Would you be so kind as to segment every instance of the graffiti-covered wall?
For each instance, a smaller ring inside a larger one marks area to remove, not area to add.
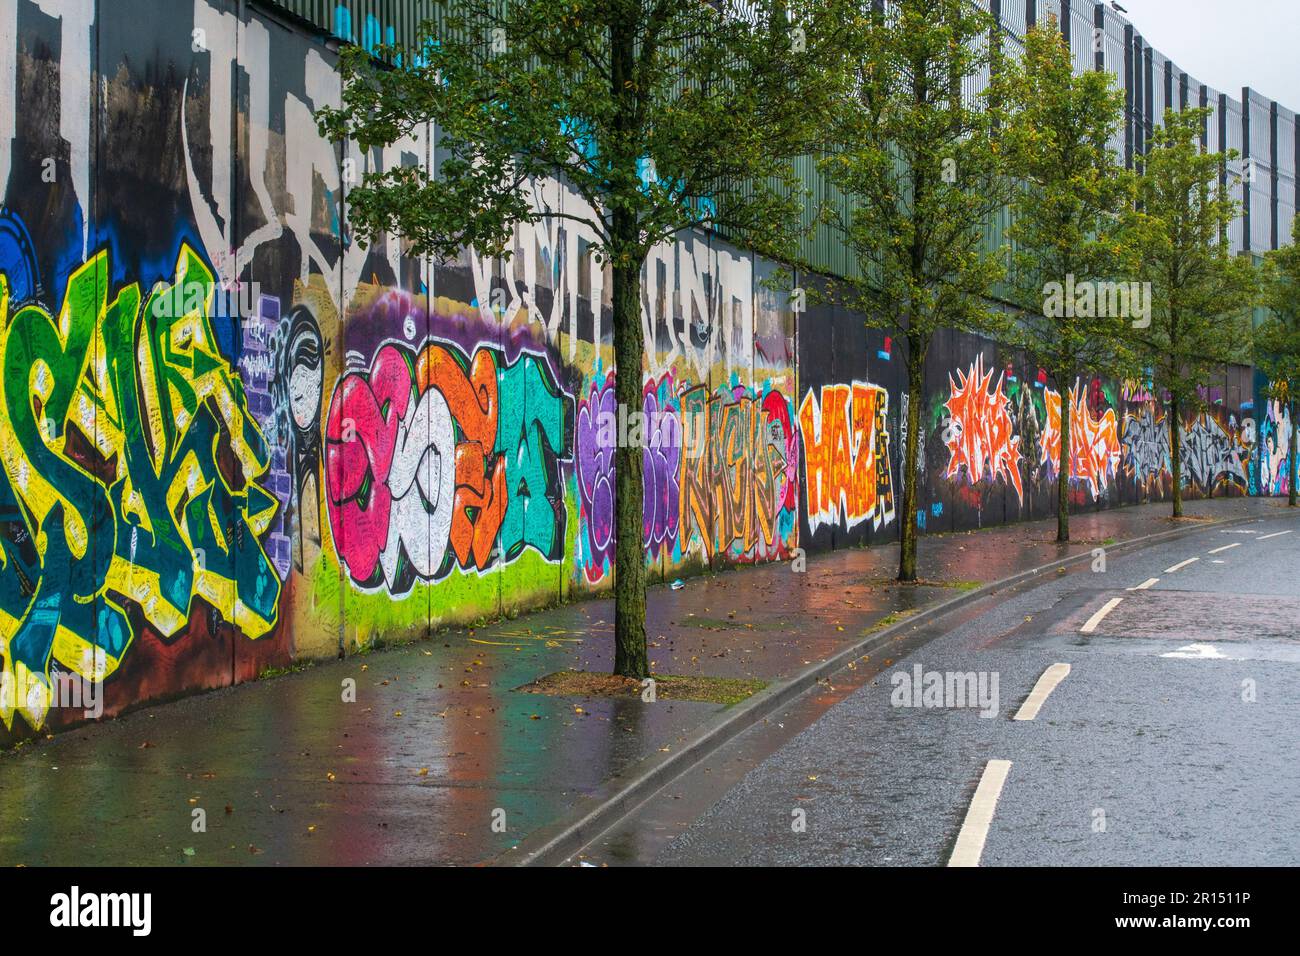
[[[237,0],[130,0],[5,0],[0,9],[0,717],[10,734],[62,724],[58,696],[68,684],[102,683],[106,711],[251,678],[269,667],[347,653],[378,639],[415,638],[438,626],[525,610],[609,587],[613,546],[611,422],[644,448],[646,557],[655,579],[807,551],[894,540],[904,519],[933,532],[1050,514],[1063,392],[1072,404],[1072,488],[1076,508],[1102,507],[1168,496],[1170,428],[1161,403],[1137,382],[1052,382],[1022,354],[954,333],[939,337],[928,361],[918,514],[900,515],[905,406],[900,344],[829,305],[798,312],[767,283],[775,264],[700,233],[656,249],[643,274],[643,418],[631,424],[614,404],[609,279],[593,256],[593,237],[559,216],[519,229],[508,260],[466,253],[446,264],[411,258],[396,239],[363,248],[347,231],[348,186],[368,170],[401,164],[436,170],[428,129],[389,149],[366,154],[319,138],[312,113],[340,98],[332,53],[320,39]],[[1255,408],[1250,370],[1230,368],[1182,433],[1190,494],[1285,493],[1288,420],[1272,405]],[[572,213],[580,201],[553,183],[533,185],[539,208]]]

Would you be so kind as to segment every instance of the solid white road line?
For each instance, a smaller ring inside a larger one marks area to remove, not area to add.
[[[1081,633],[1092,633],[1106,616],[1112,610],[1124,599],[1117,597],[1110,600],[1104,605],[1085,622],[1081,629]]]
[[[1176,564],[1171,567],[1166,569],[1164,573],[1173,573],[1199,560],[1198,558],[1194,557]]]
[[[1234,543],[1209,550],[1207,554],[1217,554],[1227,550],[1241,546],[1241,542],[1234,542]]]
[[[1159,582],[1159,578],[1153,577],[1134,587],[1128,588],[1125,590],[1142,590],[1149,589]]]
[[[988,761],[966,815],[948,864],[949,867],[978,867],[996,806],[1011,766],[1011,761],[996,759]]]
[[[1047,668],[1039,678],[1028,697],[1012,719],[1030,721],[1034,719],[1049,695],[1064,679],[1070,672],[1072,666],[1068,663],[1055,663]]]
[[[1260,541],[1279,536],[1292,533],[1293,529],[1264,535],[1253,540]]]

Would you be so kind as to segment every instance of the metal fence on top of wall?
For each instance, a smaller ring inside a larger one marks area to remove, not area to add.
[[[1178,68],[1174,60],[1147,44],[1135,24],[1103,0],[973,0],[997,16],[1013,56],[1026,29],[1054,17],[1067,37],[1077,71],[1096,69],[1112,72],[1126,95],[1125,125],[1113,144],[1117,152],[1122,150],[1129,165],[1138,164],[1167,108],[1178,110],[1205,105],[1215,109],[1219,124],[1207,144],[1213,151],[1226,145],[1242,154],[1232,169],[1252,178],[1233,193],[1244,209],[1229,234],[1233,252],[1259,252],[1290,243],[1290,224],[1300,203],[1300,184],[1295,161],[1300,149],[1300,132],[1291,110],[1244,86],[1237,97],[1216,91]],[[280,9],[333,36],[372,49],[382,43],[411,43],[421,22],[441,6],[431,0],[254,0]],[[852,275],[856,266],[847,259],[837,234],[823,227],[802,252],[817,269],[832,275]],[[813,163],[801,165],[806,188],[821,196],[825,189]]]

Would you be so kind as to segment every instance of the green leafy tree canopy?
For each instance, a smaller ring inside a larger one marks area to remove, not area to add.
[[[1124,100],[1109,72],[1074,73],[1069,47],[1053,19],[1027,32],[1023,57],[1008,65],[998,84],[1010,117],[1001,138],[1009,173],[1018,179],[1008,232],[1012,245],[1011,295],[1023,310],[1016,335],[1033,357],[1052,373],[1061,397],[1058,472],[1058,540],[1069,540],[1069,482],[1071,475],[1070,391],[1079,372],[1104,368],[1112,374],[1132,365],[1125,344],[1128,324],[1150,305],[1136,281],[1137,235],[1131,216],[1135,182],[1109,144],[1122,125]]]
[[[1297,437],[1295,429],[1295,399],[1300,387],[1300,214],[1292,222],[1292,244],[1266,254],[1263,288],[1263,301],[1269,311],[1269,317],[1255,330],[1254,353],[1255,364],[1268,376],[1267,395],[1287,410],[1292,426],[1289,438],[1289,505],[1297,505]]]
[[[1201,107],[1180,112],[1166,110],[1163,125],[1155,131],[1137,187],[1142,219],[1142,277],[1152,285],[1152,320],[1148,328],[1134,330],[1133,338],[1150,373],[1156,394],[1168,395],[1173,479],[1174,516],[1182,515],[1181,439],[1184,413],[1203,407],[1202,389],[1224,363],[1247,359],[1251,340],[1250,313],[1258,293],[1256,272],[1249,258],[1232,254],[1226,236],[1239,206],[1228,194],[1220,175],[1222,165],[1236,157],[1233,151],[1221,155],[1205,151],[1199,139],[1210,111]]]
[[[996,60],[995,22],[986,12],[964,0],[899,0],[871,10],[852,99],[834,118],[833,148],[820,162],[821,171],[843,201],[827,205],[831,228],[844,239],[856,262],[855,276],[830,287],[827,296],[864,313],[867,326],[891,330],[907,347],[907,442],[903,454],[900,580],[916,579],[917,436],[919,431],[925,361],[933,335],[945,327],[996,335],[1006,322],[985,296],[1003,273],[1002,259],[986,245],[986,231],[1009,196],[995,139],[998,109],[977,86]]]
[[[444,13],[422,25],[415,47],[382,49],[397,66],[389,68],[356,46],[341,52],[339,68],[344,80],[342,107],[317,114],[325,135],[354,139],[364,149],[391,144],[431,123],[436,151],[434,176],[415,166],[370,172],[348,195],[350,223],[363,240],[397,232],[416,254],[450,258],[466,245],[488,254],[505,254],[515,224],[553,218],[577,220],[597,237],[599,254],[616,264],[640,265],[650,248],[690,227],[718,228],[766,252],[788,254],[800,234],[802,195],[792,160],[822,145],[822,117],[842,88],[848,46],[841,36],[854,5],[831,0],[716,0],[443,0]],[[556,179],[586,201],[588,210],[539,209],[528,188],[537,179]]]

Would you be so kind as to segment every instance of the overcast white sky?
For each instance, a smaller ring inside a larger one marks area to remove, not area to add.
[[[1219,91],[1239,99],[1244,85],[1296,112],[1300,112],[1300,0],[1117,0],[1146,42],[1174,61],[1178,68]]]

